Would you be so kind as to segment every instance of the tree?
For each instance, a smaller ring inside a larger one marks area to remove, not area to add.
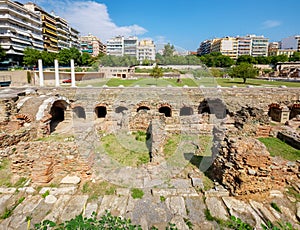
[[[174,45],[170,45],[170,43],[168,43],[168,44],[164,46],[163,55],[165,57],[170,57],[174,55],[175,49]]]
[[[0,61],[4,60],[3,59],[6,55],[6,54],[3,48],[0,46]]]
[[[85,53],[82,53],[80,59],[82,60],[80,61],[82,65],[85,65],[90,66],[93,60],[92,59],[91,55],[87,53],[83,52]]]
[[[243,82],[245,85],[247,78],[253,78],[257,76],[258,72],[259,71],[255,68],[254,68],[252,64],[243,62],[243,63],[232,68],[230,74],[232,77],[241,78],[243,79]]]
[[[290,57],[289,61],[300,61],[300,52],[296,52]]]
[[[46,66],[52,66],[54,65],[54,61],[57,57],[57,53],[50,52],[44,51],[41,52],[41,57],[43,61],[43,65]]]
[[[275,65],[279,62],[287,62],[289,59],[287,55],[279,55],[277,56],[273,56],[269,57],[271,58],[271,62],[274,66]]]
[[[163,72],[162,68],[158,67],[157,63],[154,68],[153,67],[150,73],[150,76],[154,77],[156,80],[156,85],[157,83],[157,79],[163,76]]]
[[[251,64],[257,64],[257,60],[253,57],[249,55],[242,55],[240,56],[239,56],[236,62],[237,65],[243,63],[243,62]]]
[[[35,49],[27,47],[27,48],[24,49],[24,52],[23,63],[28,66],[36,66],[38,62],[38,59],[41,59],[41,52]]]
[[[69,65],[71,59],[73,59],[75,64],[81,64],[81,55],[79,50],[73,47],[69,49],[64,49],[60,50],[58,55],[59,59],[59,63],[63,65]]]

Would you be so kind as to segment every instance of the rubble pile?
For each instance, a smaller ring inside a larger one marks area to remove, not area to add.
[[[255,139],[249,138],[230,138],[226,137],[221,143],[219,154],[213,164],[212,167],[214,177],[228,189],[234,195],[245,195],[266,192],[275,189],[281,189],[288,183],[299,180],[300,172],[300,162],[290,162],[277,158],[271,157],[265,146],[262,143]]]

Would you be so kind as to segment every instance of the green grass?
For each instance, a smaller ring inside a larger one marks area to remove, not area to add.
[[[12,186],[11,181],[11,177],[12,175],[10,169],[10,161],[7,159],[2,159],[0,165],[0,186],[10,187]]]
[[[279,156],[287,160],[294,161],[299,160],[300,158],[300,150],[298,150],[294,148],[282,141],[277,138],[258,138],[258,140],[262,142],[267,148],[270,153],[271,156]]]
[[[170,136],[167,140],[165,145],[164,146],[164,150],[163,150],[165,158],[167,159],[174,154],[180,142],[181,138],[181,136],[179,135],[173,134],[175,135]]]
[[[85,182],[82,187],[81,190],[81,191],[83,194],[87,194],[89,197],[89,201],[91,200],[95,200],[102,196],[107,195],[111,195],[115,194],[115,193],[117,186],[113,184],[106,181],[103,181],[99,182],[94,182],[96,183],[89,182]]]
[[[69,136],[71,135],[62,135],[55,133],[51,133],[53,134],[40,138],[36,139],[36,141],[54,142],[70,142],[75,140],[73,135]]]
[[[111,87],[117,87],[121,85],[125,87],[133,87],[137,85],[144,87],[152,87],[150,86],[165,87],[169,85],[176,87],[181,87],[185,85],[192,87],[197,87],[201,86],[210,87],[215,87],[219,85],[223,87],[230,87],[234,86],[241,87],[245,87],[250,85],[253,86],[278,87],[283,85],[287,87],[300,87],[300,83],[298,82],[271,81],[259,79],[247,79],[246,84],[243,84],[243,79],[239,78],[232,79],[216,78],[211,77],[191,78],[181,78],[181,82],[177,84],[177,78],[171,79],[173,78],[162,78],[156,79],[149,77],[150,78],[128,79],[112,78],[102,79],[98,79],[80,82],[78,84],[79,87],[85,87],[89,85],[96,87],[100,87],[104,85]]]
[[[141,199],[142,198],[144,194],[143,190],[136,188],[132,188],[131,191],[131,195],[133,199]]]
[[[150,160],[150,158],[148,150],[146,146],[146,143],[141,141],[135,140],[135,136],[127,137],[130,140],[123,142],[125,143],[120,143],[119,138],[118,140],[117,136],[111,134],[103,137],[101,139],[102,144],[105,150],[111,157],[122,165],[135,167],[144,164],[148,163]],[[141,148],[133,148],[136,147],[135,145],[139,145],[137,144],[141,144]],[[127,147],[126,144],[130,144]],[[120,138],[123,140],[125,139]]]

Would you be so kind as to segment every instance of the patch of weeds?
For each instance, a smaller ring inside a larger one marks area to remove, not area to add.
[[[204,191],[207,191],[213,188],[214,186],[214,184],[212,180],[208,177],[204,175],[203,176],[203,181]]]
[[[164,150],[163,150],[165,158],[167,159],[175,153],[177,149],[180,142],[181,136],[179,135],[173,135],[169,137],[166,142],[164,146]]]
[[[193,225],[191,221],[189,221],[191,220],[187,218],[183,218],[185,223],[188,227],[190,230],[194,229],[193,228]]]
[[[208,221],[214,221],[215,220],[213,216],[211,214],[209,209],[205,209],[204,212],[205,216]]]
[[[46,192],[42,194],[42,197],[45,199],[50,193],[50,191],[48,190],[46,191],[44,191]]]
[[[131,195],[133,199],[141,199],[142,198],[144,194],[143,190],[136,188],[132,188],[131,191]]]
[[[295,230],[297,229],[293,228],[292,224],[288,222],[286,222],[284,223],[279,221],[275,223],[275,224],[269,221],[268,221],[266,225],[262,224],[261,225],[262,229],[265,230]]]
[[[16,202],[15,203],[11,208],[5,208],[5,210],[3,214],[2,214],[0,218],[2,219],[6,219],[10,217],[12,214],[14,209],[25,200],[25,197],[22,197]]]
[[[57,183],[52,183],[48,186],[51,188],[58,188],[59,186],[59,184]]]
[[[27,178],[21,177],[13,186],[13,187],[20,188],[24,186],[27,181]]]
[[[139,141],[144,142],[147,140],[147,133],[142,131],[139,131],[131,133],[135,136],[135,140]]]
[[[104,181],[93,183],[89,181],[88,181],[84,183],[81,189],[81,192],[88,195],[89,197],[88,199],[89,201],[98,199],[100,197],[106,195],[111,195],[115,194],[115,193],[117,186],[113,184],[106,181]]]
[[[294,189],[296,188],[290,187],[286,188],[288,189],[286,193],[291,196],[295,198],[298,203],[300,200],[300,193],[297,193],[299,192]]]
[[[271,205],[271,207],[275,210],[280,213],[282,213],[281,210],[275,202],[272,202]]]
[[[160,200],[161,202],[165,202],[166,198],[164,196],[160,196]]]
[[[12,187],[11,180],[11,174],[12,176],[10,169],[10,161],[6,158],[4,159],[2,159],[0,163],[0,186],[11,187]]]

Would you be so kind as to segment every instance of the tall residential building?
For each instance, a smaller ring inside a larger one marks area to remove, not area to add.
[[[255,57],[260,56],[268,56],[268,51],[269,39],[264,37],[265,36],[247,35],[246,38],[250,38],[251,40],[251,56]]]
[[[6,64],[20,64],[23,58],[23,52],[26,47],[30,47],[39,50],[43,50],[42,24],[40,17],[35,13],[25,8],[23,4],[7,0],[0,0],[0,42],[2,47],[6,53]]]
[[[133,57],[137,57],[137,53],[138,39],[137,37],[131,36],[132,37],[124,38],[123,42],[124,41],[123,47],[124,49],[124,55],[132,56]]]
[[[106,52],[106,46],[101,42],[99,38],[90,34],[86,36],[81,36],[80,39],[81,47],[81,51],[89,54],[92,56],[96,57],[97,56],[101,53],[105,54]]]
[[[124,47],[123,49],[124,43],[124,37],[122,36],[119,36],[112,38],[107,41],[106,50],[107,48],[107,53],[108,55],[123,56],[124,54]]]
[[[292,36],[285,38],[284,37],[281,41],[281,48],[283,49],[287,49],[298,50],[296,51],[300,52],[300,35],[294,35],[296,36]]]
[[[80,48],[79,37],[79,32],[75,29],[70,26],[66,20],[56,15],[52,12],[51,14],[42,9],[41,7],[33,3],[30,2],[23,5],[28,9],[34,12],[40,16],[42,21],[42,29],[44,44],[44,50],[51,52],[57,52],[64,48],[69,48],[74,47],[78,49]]]
[[[225,38],[215,39],[213,42],[211,46],[211,52],[219,52],[226,56],[227,56],[233,59],[237,59],[238,55],[238,42],[236,38],[234,37],[223,37]]]
[[[251,53],[252,43],[251,38],[247,37],[237,37],[238,45],[238,56],[245,55],[251,55]]]
[[[151,60],[155,61],[156,52],[156,48],[154,43],[153,40],[143,40],[139,41],[137,49],[137,60],[141,61],[146,60]]]
[[[197,50],[197,55],[201,55],[199,56],[203,55],[208,54],[211,52],[211,46],[213,42],[213,40],[206,40],[200,43],[200,47]]]

